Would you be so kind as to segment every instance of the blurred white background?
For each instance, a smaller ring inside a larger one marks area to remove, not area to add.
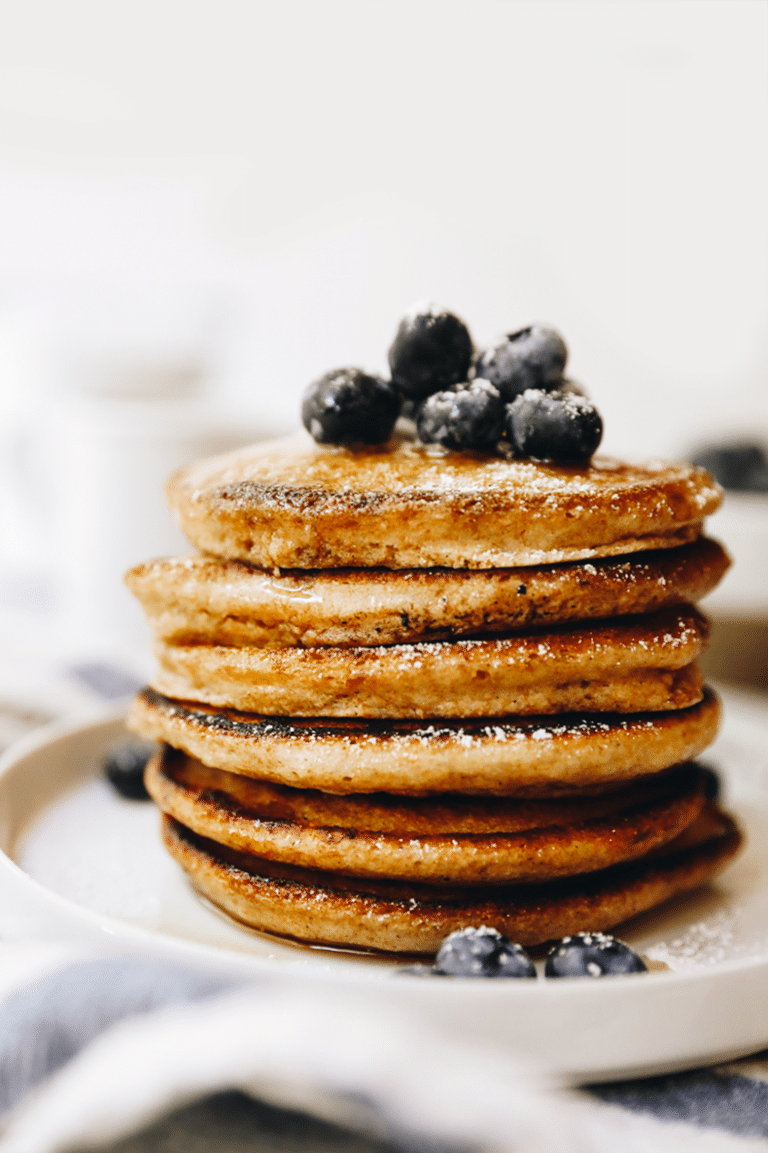
[[[621,454],[685,456],[701,444],[743,434],[768,439],[767,373],[768,5],[762,0],[151,0],[0,0],[0,516],[0,597],[8,612],[74,644],[145,643],[145,635],[118,577],[125,565],[182,546],[161,503],[164,473],[202,451],[293,427],[303,386],[328,368],[351,363],[382,370],[399,316],[414,299],[435,298],[463,315],[479,344],[534,318],[556,323],[570,344],[572,375],[586,385],[606,419],[604,450]]]

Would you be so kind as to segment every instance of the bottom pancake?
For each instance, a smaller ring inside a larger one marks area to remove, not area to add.
[[[163,817],[163,839],[171,855],[181,864],[197,889],[213,903],[249,927],[307,943],[395,953],[434,953],[448,932],[481,924],[493,927],[524,946],[578,932],[604,930],[712,879],[737,853],[742,839],[734,820],[711,804],[681,837],[661,851],[636,862],[573,878],[540,884],[442,889],[431,886],[356,879],[279,864],[223,847],[193,833],[169,817]]]

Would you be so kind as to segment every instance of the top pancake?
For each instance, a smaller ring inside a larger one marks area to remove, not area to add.
[[[186,467],[170,479],[167,496],[184,533],[202,551],[225,559],[244,560],[261,567],[306,569],[349,567],[419,568],[436,566],[481,569],[562,562],[680,545],[697,538],[703,518],[717,509],[722,492],[706,471],[690,465],[655,462],[638,466],[598,457],[584,467],[553,465],[476,454],[443,452],[402,439],[362,450],[316,444],[306,433],[254,446]]]

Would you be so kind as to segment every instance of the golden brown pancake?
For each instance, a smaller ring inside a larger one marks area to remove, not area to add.
[[[133,702],[129,726],[148,738],[164,741],[215,767],[276,783],[335,794],[384,792],[406,796],[444,792],[525,796],[549,796],[599,790],[697,757],[717,734],[719,702],[708,688],[700,704],[678,711],[632,715],[601,714],[469,720],[404,721],[340,719],[300,719],[250,714],[169,699],[147,688]]]
[[[169,558],[137,566],[127,574],[126,583],[142,604],[155,635],[176,644],[210,643],[254,647],[383,645],[458,638],[560,623],[644,613],[700,599],[715,587],[730,563],[726,553],[718,543],[701,537],[694,543],[677,548],[610,559],[514,569],[471,570],[449,569],[359,569],[265,572],[241,561],[219,561],[209,557]]]
[[[284,440],[257,445],[187,467],[170,479],[167,496],[183,531],[196,547],[214,556],[248,561],[262,568],[431,567],[486,569],[545,564],[678,546],[697,538],[703,518],[719,506],[722,492],[706,471],[686,464],[653,463],[639,467],[597,457],[587,466],[565,467],[477,454],[436,452],[404,439],[361,451],[315,444],[305,432]]]
[[[694,608],[682,608],[585,626],[578,622],[502,638],[389,646],[273,649],[158,643],[159,669],[152,685],[164,695],[240,709],[290,716],[462,717],[583,711],[630,712],[688,707],[701,699],[701,678],[693,661],[705,650],[709,624]]]
[[[515,833],[539,828],[566,827],[613,815],[620,811],[680,795],[702,778],[702,771],[693,762],[632,781],[601,793],[554,798],[484,797],[449,793],[407,798],[383,793],[338,795],[311,789],[292,788],[213,768],[166,744],[157,752],[148,769],[153,789],[163,789],[168,782],[194,800],[211,801],[227,810],[267,821],[281,821],[318,827],[340,828],[404,835]]]
[[[275,800],[289,806],[291,798],[279,797],[252,782],[237,783],[238,778],[175,758],[161,765],[159,756],[149,765],[145,777],[148,790],[162,811],[194,832],[227,847],[267,859],[354,876],[426,882],[430,884],[501,884],[540,881],[592,871],[640,857],[674,839],[696,818],[704,804],[703,784],[694,766],[652,782],[644,795],[614,797],[608,812],[606,798],[576,809],[570,821],[563,822],[562,803],[555,805],[556,823],[551,823],[544,804],[539,803],[537,813],[516,812],[514,803],[498,804],[502,812],[495,822],[485,801],[485,822],[497,827],[480,832],[430,827],[430,806],[415,804],[420,831],[409,830],[407,808],[400,828],[396,822],[404,807],[388,809],[380,802],[369,814],[364,798],[345,802],[346,827],[328,810],[334,803],[309,798],[301,814],[275,816]],[[381,810],[385,810],[391,827],[381,829]],[[443,824],[449,815],[447,805],[442,808]]]
[[[158,636],[159,672],[133,708],[133,727],[174,744],[147,768],[147,785],[163,811],[165,843],[203,894],[253,928],[308,942],[385,951],[431,952],[452,929],[485,923],[526,944],[585,929],[601,930],[712,877],[736,851],[741,837],[729,818],[704,802],[701,772],[685,762],[707,745],[716,728],[717,702],[703,687],[696,660],[707,645],[708,622],[690,605],[714,586],[729,562],[719,545],[699,538],[703,518],[719,506],[721,491],[707,474],[694,466],[658,463],[637,467],[599,458],[580,468],[428,449],[401,438],[374,450],[319,446],[303,435],[190,466],[171,479],[169,497],[181,527],[205,556],[138,566],[128,577]]]
[[[303,870],[222,847],[185,829],[171,818],[163,818],[163,841],[200,892],[235,918],[256,929],[311,943],[398,953],[434,953],[447,934],[463,927],[484,925],[495,928],[517,942],[529,946],[576,932],[604,930],[712,879],[735,856],[742,838],[732,818],[709,805],[680,841],[638,861],[597,872],[536,885],[482,886],[459,889],[342,877],[317,870]]]

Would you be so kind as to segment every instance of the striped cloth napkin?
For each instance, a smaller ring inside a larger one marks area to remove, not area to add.
[[[518,1153],[641,1153],[768,1150],[768,1059],[764,1056],[709,1070],[582,1090],[570,1089],[524,1059],[396,1014],[369,990],[335,990],[326,983],[280,978],[249,980],[156,956],[88,953],[70,945],[0,943],[0,1150],[4,1153],[40,1153],[92,1149],[113,1153],[252,1153],[376,1153],[457,1153],[470,1150]]]

